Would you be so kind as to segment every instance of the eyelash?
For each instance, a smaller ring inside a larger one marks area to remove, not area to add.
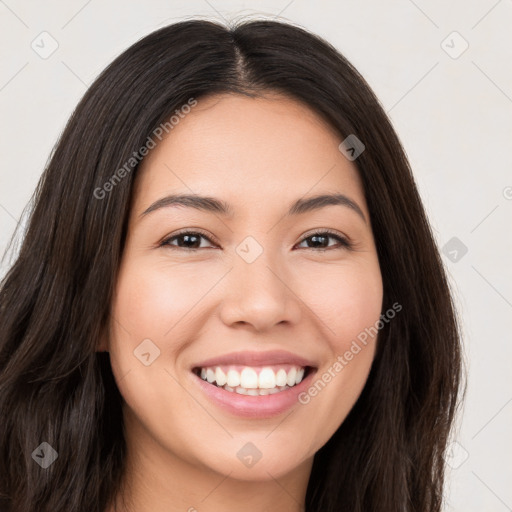
[[[327,238],[332,238],[337,240],[340,246],[336,247],[318,248],[317,249],[309,247],[305,248],[321,252],[336,249],[340,249],[353,250],[353,243],[346,238],[333,231],[326,229],[320,229],[303,238],[299,243],[300,244],[309,239],[316,236],[323,236],[327,235]],[[160,243],[159,247],[168,247],[172,249],[185,250],[191,252],[202,249],[200,248],[187,248],[171,245],[170,242],[186,235],[194,235],[202,237],[214,244],[210,237],[200,231],[184,231],[165,239]]]

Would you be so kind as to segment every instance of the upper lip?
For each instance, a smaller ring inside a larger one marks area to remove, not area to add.
[[[260,352],[243,351],[235,352],[219,356],[202,361],[194,365],[193,368],[203,368],[224,365],[262,366],[266,366],[282,364],[293,364],[302,367],[314,367],[314,362],[290,352],[279,350]]]

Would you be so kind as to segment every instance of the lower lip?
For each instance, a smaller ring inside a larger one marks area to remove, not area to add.
[[[309,375],[298,384],[286,390],[274,394],[253,396],[251,395],[244,395],[234,392],[230,392],[211,384],[194,374],[193,376],[204,393],[210,400],[221,408],[232,414],[240,417],[253,418],[267,418],[279,415],[286,411],[298,403],[298,395],[309,387],[312,378],[316,371],[311,369]]]

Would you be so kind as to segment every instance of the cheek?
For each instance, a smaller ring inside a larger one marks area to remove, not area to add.
[[[195,403],[173,376],[170,362],[183,348],[183,344],[176,340],[181,338],[188,318],[193,324],[193,307],[212,285],[202,280],[195,284],[190,282],[190,274],[134,262],[122,266],[119,276],[112,311],[113,315],[109,343],[111,365],[119,389],[132,419],[132,426],[141,423],[161,440],[165,440],[171,431],[176,437],[179,432],[187,432],[191,428],[180,425],[180,418],[196,417],[198,413]],[[149,351],[150,364],[146,366],[138,356]],[[178,445],[174,451],[181,451]],[[182,439],[182,450],[185,443]],[[178,419],[175,411],[179,411]]]
[[[176,360],[196,333],[198,306],[219,279],[215,272],[198,272],[196,264],[195,270],[187,267],[184,263],[179,266],[160,261],[151,264],[135,258],[127,258],[126,263],[121,267],[112,308],[113,319],[109,338],[109,349],[112,368],[121,391],[127,401],[148,390],[153,394],[144,398],[147,403],[153,402],[157,411],[158,395],[154,390],[162,388],[162,380],[174,387],[174,381],[164,372],[170,361]],[[133,389],[129,388],[127,383],[136,380],[140,385]],[[144,366],[143,355],[149,352],[149,366]],[[179,386],[174,391],[174,397],[181,396]]]
[[[304,301],[315,314],[319,327],[325,334],[325,338],[330,345],[332,350],[337,352],[344,351],[350,346],[351,341],[379,320],[382,308],[383,290],[382,280],[379,265],[374,258],[363,264],[350,264],[330,267],[310,276],[303,285],[300,294]]]
[[[136,376],[142,381],[154,373],[148,370],[141,374],[141,369],[152,370],[162,364],[162,355],[179,349],[172,344],[173,335],[165,336],[185,313],[188,301],[186,295],[191,293],[187,287],[183,287],[179,276],[174,273],[164,279],[162,275],[154,271],[148,272],[148,266],[138,263],[135,258],[122,266],[118,279],[112,309],[112,319],[109,340],[109,348],[112,367],[118,381],[120,389]],[[151,365],[144,366],[144,357],[148,352]],[[146,381],[145,386],[150,389],[150,385]],[[129,372],[129,377],[124,379]]]
[[[372,363],[376,347],[377,333],[374,327],[378,322],[381,314],[383,293],[380,269],[377,262],[373,261],[367,265],[338,267],[316,276],[314,287],[303,288],[304,300],[315,314],[329,355],[322,367],[318,369],[310,387],[301,398],[301,402],[309,411],[309,415],[317,419],[321,425],[321,435],[315,430],[310,440],[311,446],[317,449],[333,434],[344,420],[357,400],[366,382]]]
[[[113,311],[116,319],[134,337],[151,338],[173,340],[170,331],[176,327],[182,328],[183,324],[191,314],[194,307],[212,286],[217,278],[212,275],[198,274],[197,270],[186,270],[183,266],[175,267],[167,265],[144,264],[141,261],[140,265],[132,264],[125,267],[119,277]]]

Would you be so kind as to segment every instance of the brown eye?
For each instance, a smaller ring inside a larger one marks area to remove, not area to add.
[[[328,231],[320,231],[309,235],[302,240],[301,244],[305,242],[311,241],[311,246],[305,248],[310,249],[328,250],[342,248],[349,249],[353,246],[346,238],[339,235],[335,233]],[[334,239],[339,243],[336,245],[329,245],[329,239]]]
[[[200,249],[206,247],[201,247],[201,240],[202,238],[210,243],[212,243],[210,239],[205,235],[199,232],[186,231],[172,236],[164,240],[160,245],[161,246],[169,247],[175,249],[186,249],[195,250]],[[175,241],[179,242],[177,244],[171,243]]]
[[[301,244],[306,242],[309,246],[303,248],[310,249],[316,249],[321,251],[326,250],[341,249],[339,248],[351,249],[352,245],[350,241],[339,234],[328,231],[319,231],[309,235],[302,240]],[[201,232],[193,231],[185,231],[167,238],[161,242],[160,246],[175,249],[195,250],[209,248],[206,246],[202,245],[202,240],[206,240],[208,243],[213,244],[210,238]],[[329,239],[337,241],[337,244],[329,244]]]

